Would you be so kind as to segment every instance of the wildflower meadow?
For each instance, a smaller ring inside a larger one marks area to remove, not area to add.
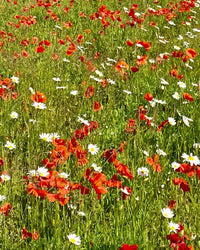
[[[7,250],[66,250],[70,249],[113,250],[195,250],[200,249],[200,81],[200,0],[41,0],[0,0],[0,249]]]

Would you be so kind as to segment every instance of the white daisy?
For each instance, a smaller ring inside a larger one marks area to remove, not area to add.
[[[189,121],[193,121],[193,120],[185,116],[182,116],[183,121],[185,125],[189,127],[190,126]]]
[[[86,216],[84,212],[80,211],[79,211],[76,213],[80,216],[84,216],[82,217]]]
[[[98,76],[102,77],[103,75],[103,73],[98,70],[95,70],[95,72]]]
[[[170,117],[168,117],[168,120],[169,124],[173,126],[176,125],[176,122],[174,118]]]
[[[43,103],[39,102],[35,102],[31,105],[37,109],[46,109],[46,105]]]
[[[159,149],[157,149],[156,152],[158,155],[166,156],[167,155],[163,150]]]
[[[149,153],[145,150],[142,151],[144,155],[149,156]]]
[[[76,245],[80,245],[81,243],[80,236],[76,236],[75,234],[71,234],[67,235],[67,236],[70,242]]]
[[[52,78],[52,79],[57,82],[61,81],[60,78],[57,78],[56,77]]]
[[[5,147],[11,150],[15,149],[16,147],[16,145],[15,144],[8,141],[7,141],[5,145]]]
[[[90,144],[88,146],[88,151],[93,155],[97,154],[97,153],[99,149],[97,146],[98,145]]]
[[[194,143],[193,146],[195,149],[200,149],[200,143]]]
[[[172,222],[171,220],[169,223],[170,232],[171,232],[177,233],[177,229],[178,231],[180,229],[180,225]]]
[[[64,172],[61,173],[58,174],[58,175],[63,178],[67,179],[69,176],[70,175]]]
[[[86,121],[85,119],[78,116],[78,121],[88,126],[90,125],[87,119]]]
[[[149,170],[147,168],[143,167],[139,168],[137,170],[138,175],[143,177],[147,177],[149,174]]]
[[[45,140],[43,141],[51,142],[52,141],[52,137],[51,134],[45,133],[43,133],[39,135],[40,139]]]
[[[197,156],[193,156],[192,152],[190,155],[189,155],[185,153],[183,153],[181,157],[185,159],[183,160],[186,161],[190,163],[191,165],[195,164],[193,165],[199,165],[200,163],[200,161],[198,157]]]
[[[11,79],[13,83],[19,83],[19,78],[14,76],[12,76]]]
[[[18,117],[18,113],[13,111],[12,113],[11,111],[10,117],[13,119],[17,119]]]
[[[35,170],[30,170],[28,173],[28,174],[30,177],[34,177],[38,175],[37,171]]]
[[[96,172],[102,172],[102,168],[97,166],[97,164],[96,163],[92,163],[91,167],[93,167]]]
[[[49,172],[47,168],[43,167],[38,167],[37,172],[39,176],[43,177],[47,177],[49,174]]]
[[[60,137],[61,136],[57,134],[59,133],[52,133],[50,134],[51,140],[52,141],[56,139],[59,139]]]
[[[70,94],[76,96],[74,95],[78,95],[78,91],[76,90],[72,90],[70,93]]]
[[[179,94],[177,93],[179,92],[175,92],[172,96],[174,99],[179,100],[180,98]]]
[[[175,45],[174,48],[176,50],[180,50],[180,47]]]
[[[6,198],[6,196],[2,195],[0,195],[0,202],[5,200]]]
[[[174,214],[172,210],[168,208],[165,208],[161,209],[161,211],[164,217],[166,218],[170,218],[174,217]]]
[[[180,81],[176,84],[181,88],[186,88],[186,84],[183,82]]]
[[[180,164],[176,162],[172,162],[171,164],[173,169],[175,170],[179,168],[180,166]]]
[[[5,175],[3,173],[0,177],[3,181],[8,181],[12,178],[8,175]]]

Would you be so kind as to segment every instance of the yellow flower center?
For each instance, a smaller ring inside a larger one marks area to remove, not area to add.
[[[9,145],[8,148],[11,149],[14,147],[11,145]]]
[[[70,241],[73,243],[77,242],[76,241],[76,240],[72,238]]]
[[[166,217],[168,217],[168,214],[166,213],[163,215]]]
[[[171,230],[174,230],[176,228],[173,226],[172,225]]]
[[[44,176],[44,174],[42,173],[40,173],[40,176]]]
[[[144,175],[145,171],[144,170],[141,171]]]
[[[5,182],[7,180],[9,179],[6,177],[4,177]]]
[[[47,141],[47,137],[44,137],[43,140]]]
[[[192,161],[194,160],[194,157],[190,156],[187,158]]]
[[[93,148],[89,149],[93,152],[96,150]]]

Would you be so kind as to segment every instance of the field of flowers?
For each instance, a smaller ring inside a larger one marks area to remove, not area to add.
[[[0,7],[0,153],[0,249],[31,249],[65,250],[69,249],[114,250],[163,250],[168,249],[189,250],[200,249],[200,200],[199,196],[200,174],[200,21],[200,0],[175,1],[163,0],[29,0],[0,0]]]

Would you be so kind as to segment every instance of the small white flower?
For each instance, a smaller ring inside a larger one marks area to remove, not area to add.
[[[32,119],[29,119],[29,123],[30,122],[34,123],[32,124],[36,123],[36,120]]]
[[[5,200],[6,198],[6,196],[2,195],[0,195],[0,202]]]
[[[6,175],[2,174],[0,177],[3,181],[8,181],[12,178],[10,176],[5,174]]]
[[[76,96],[74,95],[78,95],[78,91],[76,90],[72,90],[70,93],[70,94]]]
[[[193,156],[192,152],[190,155],[189,155],[185,153],[183,153],[181,157],[185,159],[183,160],[186,161],[190,163],[191,165],[195,164],[193,165],[199,165],[200,163],[200,161],[198,157],[197,156]]]
[[[31,105],[37,109],[46,109],[46,105],[43,103],[37,102],[35,102]]]
[[[170,117],[168,117],[168,120],[169,124],[173,126],[176,125],[176,122],[174,118]]]
[[[34,177],[38,175],[37,171],[35,170],[30,170],[28,173],[28,174],[30,177]]]
[[[186,88],[186,84],[183,82],[180,81],[176,84],[181,88]]]
[[[177,233],[177,229],[178,231],[180,229],[180,225],[172,222],[171,220],[169,224],[170,232],[171,232]]]
[[[143,167],[139,168],[137,170],[138,175],[143,177],[147,177],[149,174],[149,170],[147,168]]]
[[[46,133],[43,133],[39,135],[40,139],[45,140],[43,141],[51,142],[52,140],[52,136],[50,134]]]
[[[8,141],[7,141],[5,145],[5,147],[11,150],[15,149],[16,147],[16,145],[15,144]]]
[[[29,87],[29,91],[30,90],[32,94],[35,94],[35,92],[33,88],[31,87]]]
[[[79,211],[76,213],[80,216],[84,216],[82,217],[86,216],[84,212],[80,211]]]
[[[159,78],[161,79],[161,84],[165,85],[169,85],[169,83],[165,80],[163,78]]]
[[[123,90],[124,93],[128,94],[132,94],[132,92],[127,90]]]
[[[56,89],[66,89],[66,86],[56,86]]]
[[[129,195],[130,195],[130,194],[126,188],[127,187],[124,187],[120,189],[124,194]]]
[[[80,245],[81,243],[80,237],[75,235],[76,234],[71,234],[67,235],[67,236],[70,242],[76,245]]]
[[[55,80],[53,81],[60,82],[61,81],[60,78],[57,78],[55,77],[51,79]]]
[[[88,146],[88,151],[93,155],[97,154],[97,153],[99,149],[97,146],[98,145],[90,144]]]
[[[174,214],[172,210],[168,208],[165,208],[161,209],[161,211],[164,217],[166,218],[170,218],[174,217]]]
[[[85,120],[85,119],[78,116],[78,121],[88,126],[89,126],[89,124],[88,120]]]
[[[149,156],[149,153],[145,150],[143,150],[143,154],[147,156]]]
[[[91,167],[93,167],[96,172],[102,172],[102,168],[97,166],[97,164],[96,163],[92,163]]]
[[[38,175],[42,177],[47,177],[49,174],[49,172],[47,168],[43,167],[38,167],[37,172]]]
[[[200,149],[200,143],[194,143],[193,146],[195,149]]]
[[[189,121],[193,121],[193,120],[185,116],[182,116],[183,121],[185,125],[189,127],[190,126]]]
[[[180,166],[180,164],[176,162],[172,162],[172,164],[171,164],[173,169],[175,170],[179,168]]]
[[[176,50],[180,50],[180,47],[179,47],[175,45],[174,48]]]
[[[69,176],[70,175],[64,172],[61,173],[58,174],[58,175],[63,178],[67,179]]]
[[[68,208],[70,209],[74,209],[74,210],[78,208],[72,204],[68,204]],[[69,187],[64,187],[67,189]]]
[[[19,83],[19,78],[14,76],[12,76],[11,79],[13,83]]]
[[[168,23],[173,26],[177,25],[172,21],[169,21]]]
[[[13,119],[17,119],[18,117],[18,113],[13,111],[12,113],[11,111],[10,117]]]
[[[166,156],[167,155],[163,150],[159,149],[157,149],[156,152],[158,155]]]
[[[57,28],[61,30],[62,30],[62,27],[61,27],[57,25],[55,25],[55,28]]]
[[[103,73],[98,70],[95,70],[95,72],[98,76],[102,77],[103,75]]]
[[[179,100],[180,98],[179,94],[177,93],[179,92],[175,92],[172,96],[174,99]]]
[[[156,103],[155,101],[149,101],[149,103],[151,107],[155,107]]]
[[[116,84],[114,80],[110,79],[107,79],[107,82],[113,85],[115,85]]]
[[[50,134],[51,140],[52,141],[56,139],[59,139],[60,137],[61,136],[57,134],[59,133],[52,133]]]
[[[183,40],[183,36],[181,35],[178,35],[180,36],[176,39],[180,40]]]
[[[63,61],[65,62],[69,62],[71,61],[65,58],[63,58]]]

